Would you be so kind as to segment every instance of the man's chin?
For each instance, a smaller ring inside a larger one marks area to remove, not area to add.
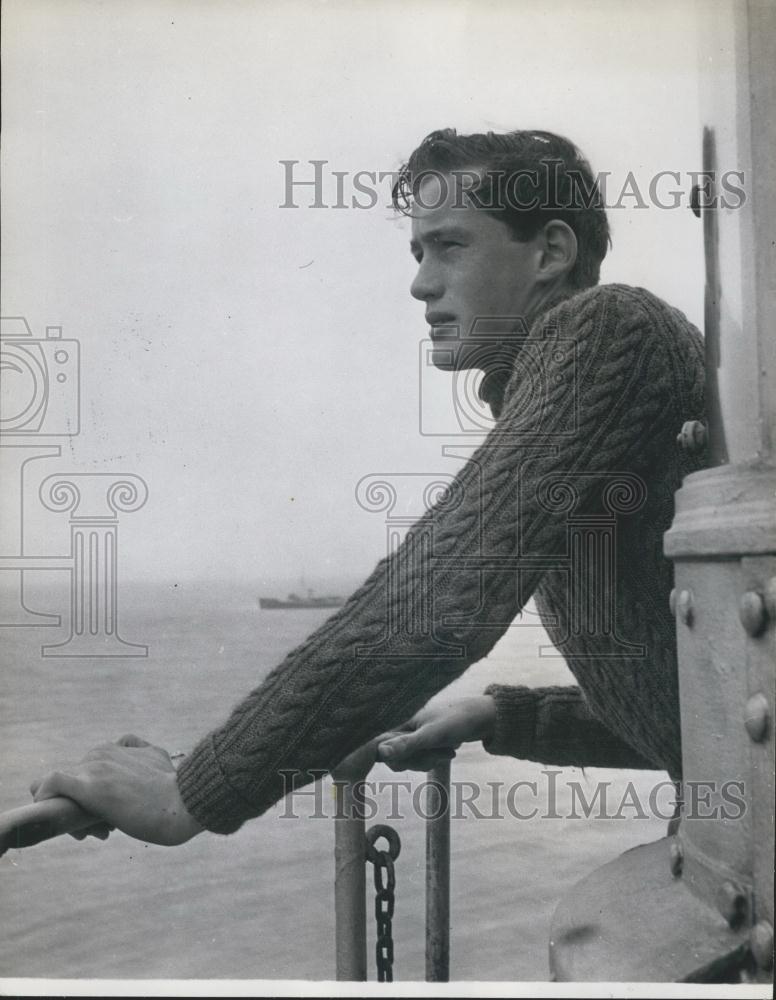
[[[431,362],[433,366],[442,371],[451,372],[456,372],[474,369],[482,369],[486,367],[483,362],[488,359],[483,355],[483,345],[478,343],[470,344],[457,341],[451,341],[447,343],[439,342],[434,345],[431,352]]]
[[[442,371],[451,372],[458,370],[458,365],[460,354],[460,345],[451,345],[449,346],[436,345],[432,348],[430,360],[433,366]]]

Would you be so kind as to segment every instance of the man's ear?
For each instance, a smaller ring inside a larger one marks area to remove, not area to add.
[[[573,268],[577,258],[578,247],[576,235],[568,224],[560,220],[556,219],[547,223],[542,231],[542,253],[536,278],[540,282],[555,281],[568,275]]]

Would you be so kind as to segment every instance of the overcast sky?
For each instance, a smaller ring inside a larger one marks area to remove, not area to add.
[[[581,146],[597,171],[611,171],[616,190],[631,170],[644,189],[658,170],[680,170],[685,193],[700,162],[696,7],[691,2],[491,2],[254,2],[7,0],[4,5],[3,314],[26,316],[37,337],[51,324],[82,343],[82,430],[65,444],[62,459],[37,463],[40,475],[62,471],[135,472],[149,483],[149,504],[121,523],[121,571],[129,578],[188,579],[211,576],[252,582],[306,576],[313,584],[360,578],[384,552],[385,523],[356,504],[355,486],[368,473],[455,471],[461,461],[441,457],[441,439],[419,433],[420,397],[438,416],[450,395],[449,375],[428,371],[420,387],[423,307],[407,294],[413,271],[407,224],[387,211],[387,183],[375,209],[284,209],[284,160],[300,160],[299,177],[312,177],[311,159],[328,160],[327,171],[393,171],[427,132],[450,124],[464,131],[539,127],[567,134]],[[688,210],[637,209],[633,197],[611,212],[614,245],[602,278],[646,286],[702,323],[703,284],[700,224]],[[27,525],[41,549],[67,546],[61,515],[35,516],[30,495]],[[307,207],[312,197],[299,188],[298,202]]]

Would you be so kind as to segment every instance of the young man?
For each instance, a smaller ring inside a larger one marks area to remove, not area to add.
[[[175,770],[166,752],[131,736],[88,753],[75,774],[54,773],[32,786],[36,799],[63,793],[106,822],[144,840],[174,845],[205,829],[226,834],[267,809],[287,791],[288,770],[303,783],[385,732],[377,753],[394,767],[427,766],[438,750],[449,752],[465,739],[483,739],[488,750],[553,764],[658,768],[680,778],[681,756],[674,622],[668,607],[673,567],[662,555],[662,537],[672,520],[674,492],[695,461],[677,450],[675,438],[684,421],[703,418],[703,353],[701,336],[681,314],[642,289],[596,285],[610,235],[590,166],[571,143],[546,131],[462,136],[448,129],[428,136],[405,164],[394,190],[394,204],[412,217],[412,251],[419,265],[411,293],[425,305],[435,364],[451,371],[482,369],[481,393],[497,419],[494,428],[441,497],[338,612],[287,657]],[[567,688],[492,687],[480,698],[405,720],[473,663],[485,656],[532,595],[549,634],[579,682]]]

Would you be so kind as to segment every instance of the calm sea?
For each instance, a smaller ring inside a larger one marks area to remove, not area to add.
[[[178,848],[157,848],[114,833],[106,843],[62,838],[0,858],[0,974],[4,977],[330,979],[334,978],[333,823],[313,817],[306,799],[299,804],[300,819],[288,819],[284,803],[228,838],[205,834]],[[93,745],[131,731],[173,751],[186,750],[226,716],[231,706],[329,614],[324,611],[260,612],[253,589],[204,584],[125,586],[121,592],[120,623],[124,639],[149,645],[148,658],[42,658],[40,645],[63,640],[67,632],[54,627],[0,629],[4,686],[0,810],[28,803],[28,782],[55,766],[63,768]],[[666,824],[657,817],[622,820],[477,818],[465,807],[452,832],[452,978],[463,980],[545,980],[551,912],[565,891],[587,872],[634,845],[662,837]],[[389,812],[393,794],[408,817],[393,823],[401,837],[394,923],[396,980],[423,979],[424,844],[422,820],[407,809],[422,775],[396,775],[380,765],[372,773],[373,780],[412,783],[393,792],[385,785],[379,800]],[[534,685],[571,682],[562,660],[538,655],[546,637],[529,613],[504,637],[487,660],[471,668],[443,697],[477,692],[494,680]],[[484,788],[486,782],[536,781],[540,798],[547,782],[539,765],[490,756],[473,743],[460,752],[452,770],[454,781]],[[589,792],[601,777],[614,781],[612,797],[632,779],[646,796],[661,774],[568,770],[563,772],[558,800],[568,799],[566,781],[577,780]],[[66,595],[56,590],[33,594],[35,610],[67,612]],[[478,798],[480,812],[492,817],[493,798]]]

